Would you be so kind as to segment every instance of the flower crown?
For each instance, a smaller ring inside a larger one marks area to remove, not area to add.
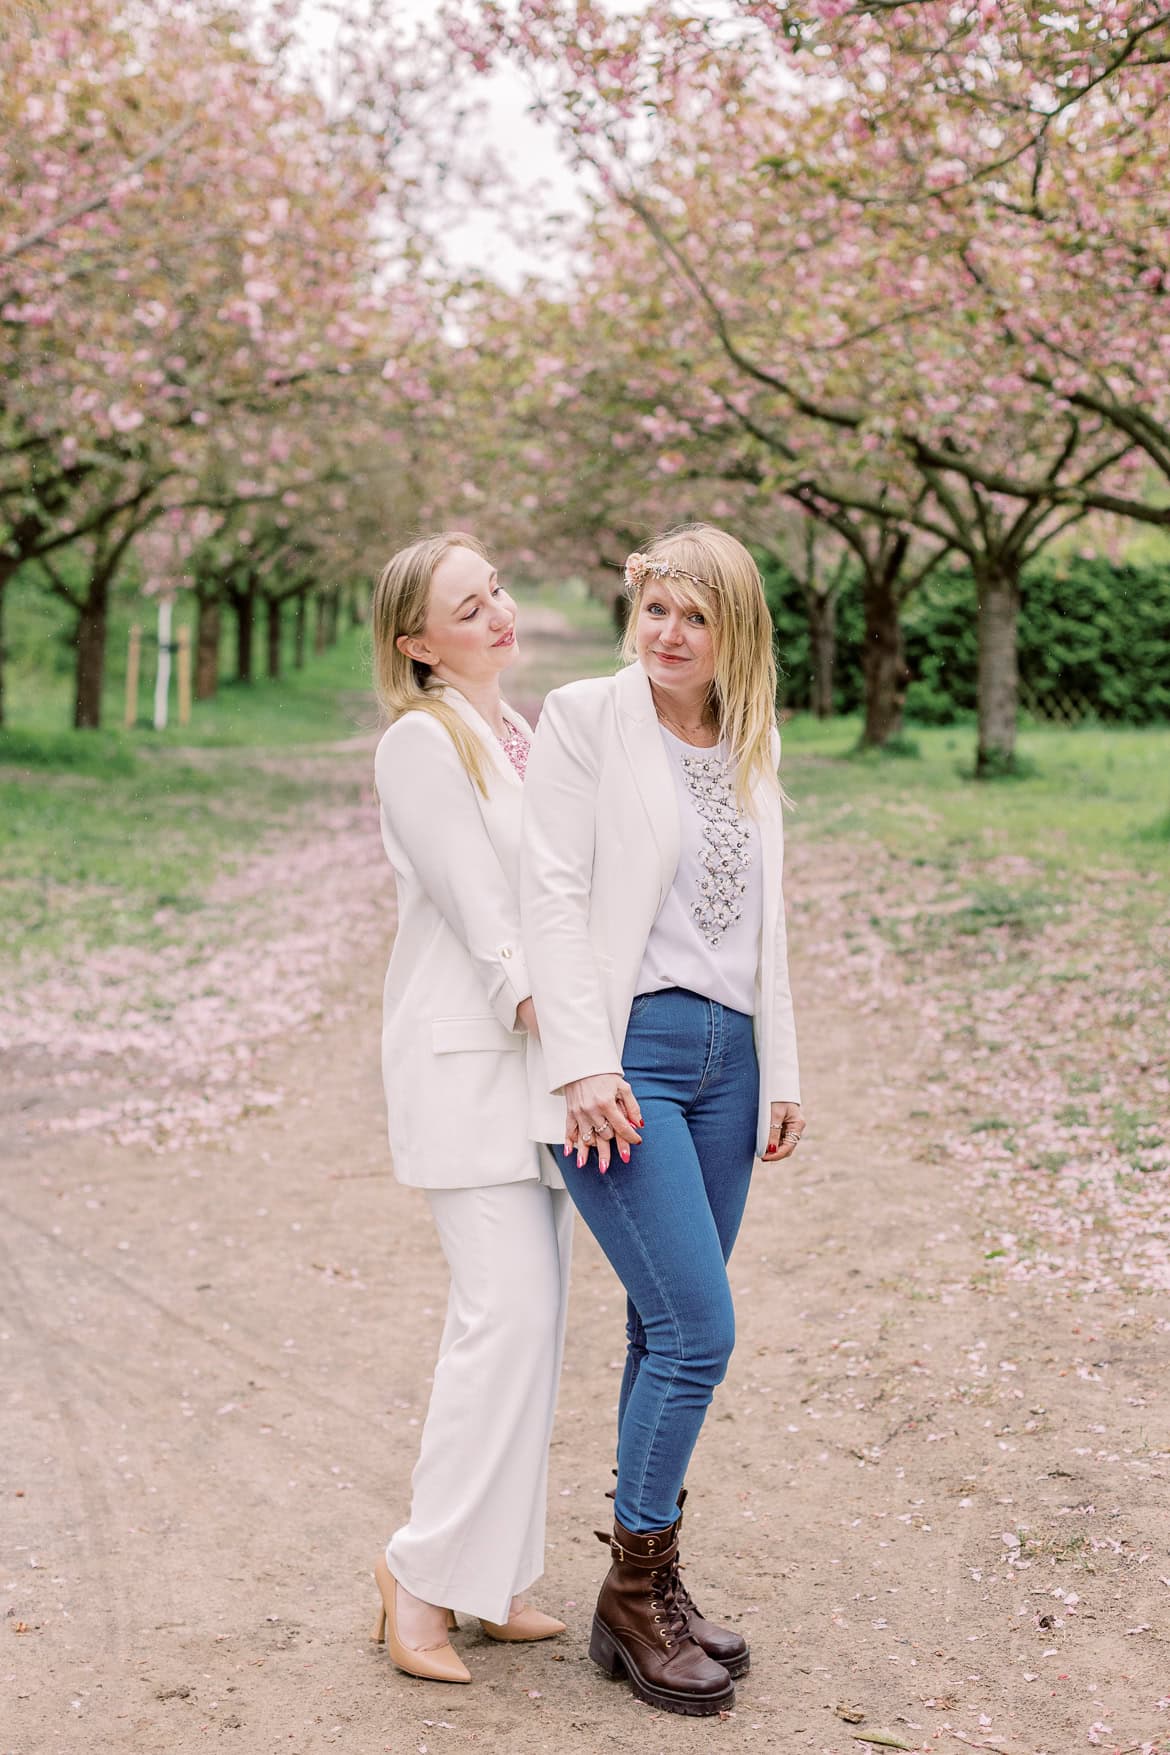
[[[650,558],[638,552],[629,555],[625,563],[624,576],[628,590],[632,593],[637,591],[651,578],[662,579],[672,577],[686,580],[695,585],[706,588],[709,582],[665,560]]]

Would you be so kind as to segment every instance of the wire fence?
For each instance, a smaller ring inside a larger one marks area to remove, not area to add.
[[[1105,703],[1087,695],[1058,688],[1041,688],[1021,681],[1019,692],[1019,703],[1022,716],[1041,723],[1073,726],[1088,722],[1113,721],[1119,716]]]

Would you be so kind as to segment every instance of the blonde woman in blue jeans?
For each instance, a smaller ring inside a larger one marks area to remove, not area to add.
[[[524,797],[520,900],[524,942],[550,1087],[565,1096],[564,1173],[567,1188],[628,1292],[627,1355],[620,1399],[613,1560],[595,1609],[590,1655],[611,1674],[625,1674],[638,1697],[665,1710],[702,1716],[726,1710],[750,1659],[742,1637],[705,1621],[689,1597],[677,1569],[685,1471],[734,1344],[734,1315],[726,1265],[741,1221],[756,1154],[773,1163],[792,1154],[803,1131],[781,882],[783,831],[771,624],[757,567],[737,539],[708,525],[691,525],[669,533],[627,561],[627,665],[615,676],[572,684],[548,696],[533,745]]]

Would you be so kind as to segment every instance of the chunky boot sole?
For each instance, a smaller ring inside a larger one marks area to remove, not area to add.
[[[665,1711],[688,1716],[714,1716],[734,1706],[735,1696],[734,1682],[729,1679],[727,1688],[714,1695],[698,1695],[666,1689],[646,1681],[615,1635],[595,1614],[592,1624],[589,1652],[590,1659],[612,1677],[625,1677],[636,1697],[645,1703]]]
[[[729,1660],[719,1659],[713,1660],[719,1662],[733,1680],[740,1679],[750,1672],[750,1651],[739,1658]]]

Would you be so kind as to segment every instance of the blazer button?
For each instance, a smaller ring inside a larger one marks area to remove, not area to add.
[[[510,959],[512,952],[509,947],[503,947],[500,952],[500,956],[504,959]]]

